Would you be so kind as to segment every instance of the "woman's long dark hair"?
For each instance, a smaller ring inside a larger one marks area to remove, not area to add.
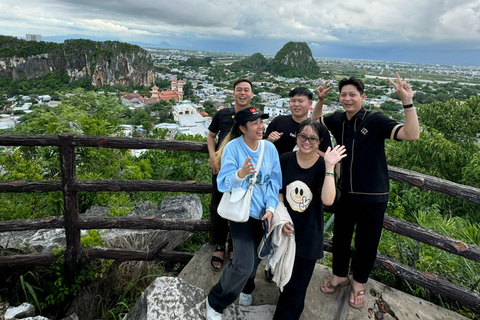
[[[243,133],[240,129],[239,123],[235,122],[230,131],[224,139],[220,145],[218,150],[217,150],[215,159],[215,163],[220,169],[221,163],[221,158],[225,145],[230,141],[234,139],[243,135]],[[246,128],[247,124],[245,124]]]

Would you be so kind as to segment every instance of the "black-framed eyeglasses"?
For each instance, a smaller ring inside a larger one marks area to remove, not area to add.
[[[311,144],[315,144],[319,142],[319,138],[314,136],[309,137],[304,134],[300,133],[301,134],[297,134],[297,138],[302,142],[304,142],[308,140]]]

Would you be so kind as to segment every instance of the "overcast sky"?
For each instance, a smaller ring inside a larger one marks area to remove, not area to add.
[[[66,36],[90,38],[96,40],[114,40],[189,49],[213,50],[271,54],[275,54],[287,41],[304,41],[309,45],[315,57],[332,57],[414,62],[480,65],[480,0],[308,0],[167,0],[0,0],[0,34],[25,38],[26,33],[41,34],[45,40],[62,40]]]

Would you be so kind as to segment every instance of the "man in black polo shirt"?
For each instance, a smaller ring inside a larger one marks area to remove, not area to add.
[[[210,206],[210,219],[213,229],[213,241],[216,245],[216,248],[211,259],[211,268],[215,271],[219,271],[223,264],[225,249],[225,245],[229,231],[228,220],[224,219],[218,215],[217,208],[223,194],[217,190],[217,176],[220,168],[215,163],[215,153],[218,148],[230,130],[234,123],[233,117],[235,113],[250,106],[250,102],[253,97],[253,86],[250,80],[241,78],[235,81],[233,96],[235,100],[235,106],[222,109],[215,114],[209,127],[209,133],[207,137],[207,142],[212,172],[212,194]],[[231,239],[230,237],[228,246],[230,256],[232,256],[233,251]],[[215,140],[218,135],[218,141]]]
[[[298,87],[290,91],[289,96],[290,97],[289,104],[291,115],[281,115],[274,118],[265,131],[264,138],[275,144],[274,145],[281,156],[283,153],[292,151],[296,145],[296,131],[299,124],[308,118],[308,112],[314,102],[312,102],[313,94],[309,89],[302,87]],[[319,150],[323,152],[331,145],[330,135],[327,131],[322,138],[322,142],[319,146]]]
[[[405,140],[417,140],[420,136],[418,119],[413,103],[413,94],[410,84],[400,80],[400,74],[396,73],[397,82],[388,79],[401,99],[404,108],[405,120],[403,125],[379,113],[371,113],[362,107],[365,100],[364,85],[358,78],[344,78],[339,83],[339,101],[346,112],[338,112],[322,118],[323,100],[329,89],[324,85],[317,89],[319,98],[312,115],[313,120],[320,119],[331,132],[338,144],[345,145],[347,157],[341,160],[341,175],[338,186],[342,189],[341,197],[336,208],[333,236],[333,276],[324,282],[321,289],[324,293],[331,294],[350,283],[348,276],[350,260],[350,246],[355,227],[355,254],[352,260],[352,291],[350,295],[350,305],[355,308],[362,308],[365,303],[365,284],[374,265],[388,199],[389,181],[384,145],[384,139]]]

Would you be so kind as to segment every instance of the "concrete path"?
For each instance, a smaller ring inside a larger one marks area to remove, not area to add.
[[[369,278],[366,288],[366,303],[364,308],[357,310],[350,307],[348,301],[350,286],[332,295],[323,294],[320,289],[321,282],[331,274],[330,268],[317,263],[307,294],[304,311],[301,320],[370,320],[374,319],[421,320],[468,320],[467,318],[423,300],[384,285]],[[214,272],[210,267],[210,259],[215,246],[208,245],[203,246],[190,262],[182,271],[179,276],[184,281],[203,290],[207,293],[218,280],[222,271]],[[276,285],[265,280],[263,274],[263,263],[257,271],[256,288],[253,294],[253,306],[263,306],[258,308],[258,317],[255,316],[255,308],[253,308],[248,319],[271,319],[279,293]]]

